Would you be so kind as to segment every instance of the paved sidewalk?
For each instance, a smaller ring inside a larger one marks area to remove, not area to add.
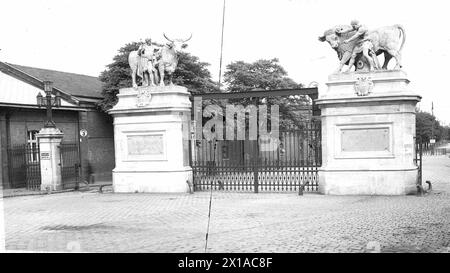
[[[435,191],[439,192],[443,191],[450,194],[450,154],[445,155],[435,156],[423,156],[423,173],[422,178],[424,186],[426,186],[425,181],[429,180],[432,184]]]
[[[1,196],[0,194],[0,198],[4,198],[17,197],[24,196],[39,195],[43,195],[50,194],[46,191],[34,190],[29,190],[25,188],[18,188],[16,189],[0,189],[1,190],[3,194]],[[65,192],[74,191],[75,190],[63,190],[65,191],[52,192],[53,194],[56,193],[61,193]]]
[[[407,196],[325,196],[317,194],[306,194],[300,197],[296,194],[266,193],[254,194],[214,192],[208,252],[415,252],[450,252],[450,158],[442,156],[424,157],[424,180],[431,180],[435,191],[426,197]],[[126,194],[73,192],[50,195],[4,198],[7,250],[113,252],[204,252],[209,200],[209,192],[191,194]]]
[[[30,190],[26,188],[4,189],[0,188],[0,193],[4,194],[0,194],[0,198],[6,198],[24,196],[39,195],[56,194],[69,192],[76,191],[73,189],[66,189],[55,191],[48,192],[44,190]],[[81,192],[92,191],[99,191],[99,187],[103,185],[107,185],[105,188],[111,187],[108,185],[112,185],[112,181],[99,181],[94,183],[88,184],[81,184],[79,189]]]

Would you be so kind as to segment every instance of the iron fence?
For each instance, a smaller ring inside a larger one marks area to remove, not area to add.
[[[7,149],[8,153],[8,158],[9,178],[11,182],[11,188],[26,188],[30,190],[39,190],[41,185],[41,174],[40,165],[39,146],[37,145],[21,144],[23,145],[12,145]]]
[[[260,138],[256,140],[210,141],[204,140],[196,141],[192,163],[194,182],[194,190],[199,191],[211,189],[215,190],[256,192],[273,191],[305,191],[314,192],[318,190],[318,169],[321,165],[321,126],[320,121],[303,122],[297,127],[279,131],[279,138]]]
[[[423,151],[423,155],[432,156],[445,155],[450,154],[450,150],[449,148],[441,147],[436,147],[432,146],[432,147],[428,149],[424,149]]]
[[[450,148],[444,147],[445,146],[449,143],[448,142],[447,140],[441,140],[441,141],[434,143],[425,142],[421,142],[423,151],[423,155],[430,156],[434,156],[445,155],[450,154]]]
[[[80,173],[81,169],[80,166],[79,151],[79,147],[77,143],[62,143],[59,145],[60,153],[61,177],[62,177],[62,189],[79,189]]]

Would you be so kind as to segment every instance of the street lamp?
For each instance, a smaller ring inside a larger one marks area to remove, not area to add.
[[[44,90],[46,94],[45,98],[39,93],[37,96],[37,105],[38,105],[40,109],[42,106],[46,106],[47,110],[47,120],[44,126],[44,128],[56,128],[56,126],[53,120],[52,115],[52,108],[55,107],[60,107],[61,105],[61,99],[59,93],[60,92],[56,92],[55,97],[52,97],[53,83],[54,82],[48,81],[44,81]]]

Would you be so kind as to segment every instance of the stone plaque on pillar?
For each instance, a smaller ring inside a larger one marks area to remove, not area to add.
[[[362,129],[347,129],[341,130],[341,152],[364,152],[385,151],[389,151],[390,146],[389,143],[389,128],[366,128]]]
[[[141,131],[137,132],[121,131],[126,137],[126,149],[123,149],[127,161],[155,160],[166,160],[166,154],[165,131]]]
[[[40,152],[40,158],[41,162],[43,160],[51,160],[51,153],[47,151],[45,152]]]
[[[131,156],[159,155],[164,155],[163,134],[159,134],[157,135],[137,135],[127,136],[128,150],[128,155]]]
[[[393,123],[373,123],[369,122],[362,124],[337,124],[334,132],[335,140],[335,158],[370,158],[393,157],[393,144],[392,131]]]

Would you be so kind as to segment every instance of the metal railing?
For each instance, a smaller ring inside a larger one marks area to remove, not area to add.
[[[208,141],[206,140],[196,141],[194,158],[192,164],[194,179],[194,190],[199,191],[211,189],[216,190],[257,192],[270,191],[285,191],[314,192],[318,190],[318,169],[321,165],[321,125],[319,121],[305,123],[299,128],[292,128],[280,131],[279,142],[275,143],[265,143],[261,141],[237,140]],[[274,149],[261,149],[262,145],[275,145]]]
[[[40,155],[39,150],[39,145],[33,146],[25,144],[15,145],[11,146],[7,149],[8,155],[8,170],[10,182],[12,188],[26,188],[30,190],[39,190],[41,185]]]
[[[62,143],[58,146],[60,150],[61,177],[62,179],[62,189],[77,189],[79,188],[81,173],[81,168],[79,156],[79,148],[77,143]]]

